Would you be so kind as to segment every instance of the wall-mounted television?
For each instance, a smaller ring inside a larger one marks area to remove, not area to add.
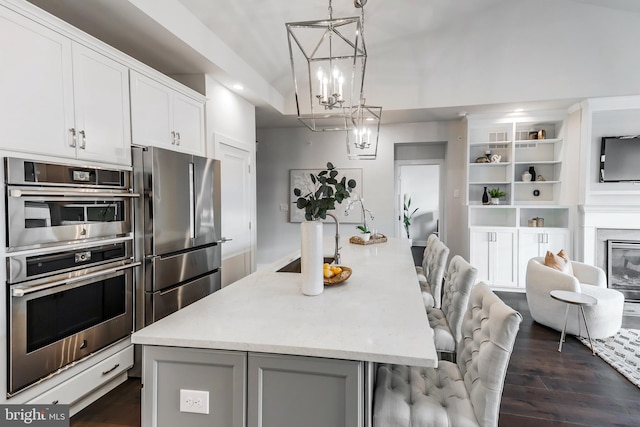
[[[632,136],[603,137],[601,145],[600,168],[600,182],[640,182],[640,135]]]

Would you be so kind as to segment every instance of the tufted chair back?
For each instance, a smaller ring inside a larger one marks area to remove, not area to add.
[[[458,345],[457,364],[464,380],[465,386],[469,394],[474,413],[481,426],[498,426],[499,410],[506,372],[513,347],[521,320],[521,315],[498,298],[485,283],[481,282],[474,286],[469,297],[468,307],[462,321],[462,338]]]
[[[431,250],[432,250],[432,245],[435,241],[439,240],[438,236],[435,234],[430,234],[427,239],[427,240],[426,246],[423,253],[422,263],[421,264],[424,271],[425,276],[426,275],[428,270],[428,266],[427,259],[429,258]]]
[[[447,261],[449,254],[449,248],[436,237],[431,243],[429,252],[423,262],[423,266],[424,274],[431,289],[434,300],[434,308],[441,308],[441,300],[442,284]]]
[[[447,276],[444,282],[442,294],[442,302],[441,309],[444,314],[452,334],[455,342],[458,343],[461,338],[461,329],[463,316],[468,304],[470,293],[475,281],[478,272],[476,268],[471,265],[460,255],[456,255],[450,260],[447,272]]]

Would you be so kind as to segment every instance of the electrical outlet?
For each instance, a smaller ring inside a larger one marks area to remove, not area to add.
[[[180,412],[198,413],[205,414],[209,414],[209,391],[190,390],[182,389],[180,391]]]
[[[453,193],[453,197],[455,198],[459,198],[460,197],[460,193],[459,189],[454,189]]]

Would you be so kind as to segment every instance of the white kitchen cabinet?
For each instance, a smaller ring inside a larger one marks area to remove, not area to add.
[[[470,228],[470,263],[478,269],[477,282],[482,281],[492,286],[501,287],[516,287],[517,232],[515,228],[499,228]]]
[[[198,155],[204,155],[204,104],[201,100],[186,95],[162,83],[131,70],[131,94],[132,128],[133,142],[140,145],[162,147]]]
[[[544,257],[547,251],[558,253],[562,248],[569,257],[571,252],[570,230],[565,228],[520,228],[518,238],[518,253],[519,263],[518,281],[522,287],[525,284],[527,264],[530,259],[536,257]]]
[[[73,43],[73,56],[75,131],[75,139],[72,143],[79,159],[119,164],[131,166],[131,143],[128,71],[127,67],[101,54],[79,44]]]
[[[2,62],[0,69],[0,126],[3,135],[0,145],[7,150],[69,158],[75,158],[130,166],[130,116],[128,104],[128,69],[117,62],[23,16],[0,7],[0,55]]]

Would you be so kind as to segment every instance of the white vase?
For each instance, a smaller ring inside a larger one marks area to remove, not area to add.
[[[522,175],[522,181],[525,182],[530,182],[532,178],[532,175],[527,171],[525,171]]]
[[[324,289],[323,274],[323,222],[319,221],[305,221],[301,223],[301,272],[302,280],[301,289],[303,294],[311,296],[318,295],[322,293]]]
[[[370,240],[371,236],[371,233],[363,233],[362,232],[361,237],[365,242]]]
[[[499,205],[499,198],[491,198],[490,204],[491,203],[493,205]]]

